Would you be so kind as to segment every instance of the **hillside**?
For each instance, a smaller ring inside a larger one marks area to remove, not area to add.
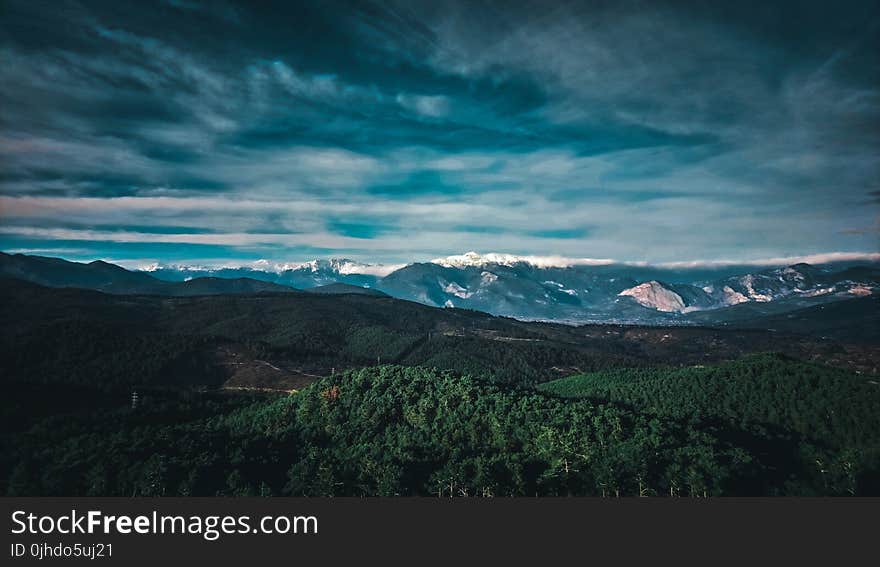
[[[359,294],[386,297],[389,295],[381,291],[367,287],[360,286],[343,283],[334,283],[305,289],[304,291],[311,293],[326,294]]]
[[[875,376],[861,376],[841,370],[792,360],[776,355],[754,355],[715,366],[701,366],[682,368],[663,368],[617,369],[568,377],[541,384],[539,390],[568,398],[599,399],[622,403],[646,413],[684,419],[715,418],[742,428],[772,426],[796,433],[807,439],[829,443],[836,447],[855,446],[876,450],[880,437],[880,387]]]
[[[601,400],[624,405],[642,414],[689,422],[698,428],[737,431],[738,440],[752,439],[748,444],[760,454],[779,459],[778,470],[768,475],[797,487],[792,489],[798,493],[810,493],[793,478],[786,480],[782,471],[787,465],[807,469],[816,466],[825,474],[836,464],[853,485],[847,490],[851,495],[858,492],[854,485],[869,486],[870,493],[880,490],[880,388],[876,379],[822,366],[794,361],[779,356],[759,355],[708,367],[631,369],[621,369],[568,377],[539,385],[541,391],[569,399]],[[796,451],[786,454],[773,440],[787,439],[798,447]]]
[[[849,300],[817,305],[788,312],[758,317],[738,321],[732,324],[742,328],[753,328],[772,329],[780,332],[804,334],[826,337],[836,340],[877,344],[880,340],[880,296],[875,295]]]
[[[4,393],[0,407],[0,491],[20,495],[393,495],[657,495],[880,494],[876,448],[880,431],[876,377],[799,361],[812,360],[868,371],[877,369],[877,348],[756,330],[528,323],[467,310],[434,308],[385,296],[296,292],[182,297],[110,294],[73,288],[49,288],[18,280],[0,279],[0,368]],[[128,397],[133,389],[141,393],[141,407],[132,411]],[[787,355],[742,357],[745,353],[781,351]]]
[[[744,424],[723,416],[724,405],[696,403],[686,416],[647,411],[609,398],[564,399],[528,389],[501,387],[480,379],[437,370],[391,366],[366,368],[322,379],[292,396],[225,396],[208,393],[184,397],[150,393],[138,410],[125,409],[124,402],[48,418],[22,417],[31,423],[25,432],[0,434],[0,471],[9,495],[120,495],[132,496],[215,495],[368,496],[372,495],[475,496],[595,495],[602,496],[815,495],[878,494],[877,421],[877,393],[854,386],[847,392],[867,397],[824,429],[826,407],[819,402],[826,385],[839,385],[860,379],[818,367],[812,368],[793,397],[790,390],[771,398],[747,394],[764,377],[772,379],[777,372],[795,375],[803,369],[780,359],[770,365],[758,359],[738,362],[739,375],[753,377],[738,384],[752,404]],[[817,395],[798,414],[766,423],[759,420],[794,408],[805,386]],[[660,391],[659,403],[679,403],[682,398]]]
[[[130,271],[114,264],[102,261],[96,261],[86,264],[51,258],[18,254],[12,255],[0,252],[0,277],[13,278],[51,287],[84,288],[115,294],[149,294],[175,296],[206,295],[273,292],[291,292],[290,287],[250,278],[232,278],[200,277],[177,282],[160,280],[142,272]]]
[[[273,294],[184,297],[124,296],[74,289],[52,289],[14,280],[0,280],[0,335],[4,341],[0,368],[5,381],[75,382],[105,388],[126,388],[133,384],[152,385],[206,384],[291,390],[341,369],[384,363],[428,366],[479,374],[501,382],[527,385],[608,367],[666,364],[689,365],[731,359],[750,352],[779,351],[796,358],[873,371],[877,366],[877,349],[761,331],[704,329],[692,327],[572,326],[522,322],[467,310],[434,308],[393,298],[359,294],[332,295],[296,292]]]

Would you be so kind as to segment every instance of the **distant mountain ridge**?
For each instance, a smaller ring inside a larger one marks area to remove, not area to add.
[[[240,277],[231,278],[203,277],[174,282],[159,279],[141,271],[129,271],[117,265],[98,260],[87,264],[68,261],[56,258],[0,253],[0,276],[19,279],[50,287],[67,287],[91,289],[113,294],[144,294],[178,296],[241,294],[276,292],[294,292],[293,288],[259,280]]]
[[[277,264],[261,261],[242,267],[150,266],[148,270],[129,271],[103,261],[81,264],[58,259],[9,254],[0,255],[0,274],[55,287],[84,287],[112,293],[151,293],[171,295],[276,292],[288,292],[293,288],[324,293],[381,293],[438,307],[458,307],[522,319],[547,320],[575,323],[600,322],[651,324],[727,324],[736,320],[769,316],[830,302],[874,295],[880,288],[880,264],[816,266],[804,263],[766,268],[731,266],[704,268],[680,268],[622,264],[601,260],[583,260],[572,263],[564,259],[469,253],[400,267],[361,263],[346,259],[315,260],[303,263]]]
[[[653,281],[622,291],[619,295],[632,297],[641,304],[662,311],[683,313],[717,309],[749,302],[766,303],[793,296],[808,298],[844,293],[855,297],[871,295],[880,280],[880,270],[867,268],[850,268],[841,272],[831,272],[802,263],[738,276],[732,276],[700,286],[683,284],[671,285]]]
[[[697,312],[720,313],[739,304],[766,306],[785,300],[785,305],[793,309],[826,302],[871,295],[880,287],[880,267],[873,265],[840,269],[799,264],[737,273],[726,270],[712,273],[623,265],[578,265],[563,267],[539,267],[529,263],[480,263],[474,264],[413,264],[390,274],[377,283],[377,287],[397,297],[403,297],[429,304],[470,308],[513,317],[584,322],[686,323]]]

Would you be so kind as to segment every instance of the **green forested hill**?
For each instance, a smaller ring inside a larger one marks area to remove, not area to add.
[[[437,309],[386,297],[297,293],[198,297],[117,296],[82,290],[48,288],[7,280],[0,283],[0,493],[35,495],[393,494],[410,495],[833,495],[880,494],[878,451],[880,433],[877,377],[768,354],[742,358],[743,353],[772,349],[807,358],[833,361],[853,354],[847,346],[757,331],[599,326],[572,327],[516,321],[458,309]],[[293,395],[255,394],[251,390],[272,389],[276,375],[299,371]],[[131,388],[141,392],[141,406],[130,409]],[[229,391],[230,372],[240,381]]]
[[[853,409],[852,420],[865,420],[865,428],[852,437],[818,434],[809,440],[792,428],[740,426],[730,419],[713,419],[710,411],[679,417],[646,411],[618,401],[562,398],[527,389],[502,387],[477,379],[431,369],[386,366],[367,368],[320,380],[290,397],[196,394],[180,397],[154,395],[137,411],[120,407],[36,419],[23,434],[4,435],[3,459],[8,493],[35,495],[212,495],[216,494],[505,496],[510,495],[647,495],[651,496],[877,494],[877,455],[869,449],[878,434],[867,403]],[[741,363],[758,374],[768,369],[753,361]],[[777,407],[779,402],[767,400],[767,408]]]
[[[569,377],[541,384],[540,390],[571,398],[592,398],[624,403],[644,412],[677,418],[717,418],[742,427],[763,424],[774,426],[837,446],[880,446],[880,385],[876,377],[859,375],[833,368],[790,360],[777,355],[756,355],[710,367],[617,369]]]
[[[797,442],[799,457],[804,465],[811,461],[823,467],[829,465],[829,455],[834,455],[847,470],[874,471],[863,481],[878,489],[880,465],[880,384],[875,376],[866,376],[824,366],[795,361],[776,355],[759,355],[708,367],[619,369],[569,377],[541,384],[538,389],[569,399],[596,399],[626,405],[639,413],[689,422],[700,428],[704,423],[721,423],[723,428],[744,432],[758,440],[785,439]]]

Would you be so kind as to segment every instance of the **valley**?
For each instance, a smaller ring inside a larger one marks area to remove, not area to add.
[[[686,324],[570,324],[521,320],[458,307],[434,307],[339,281],[321,288],[254,288],[256,280],[197,279],[155,289],[148,276],[103,266],[39,275],[54,286],[11,277],[0,278],[0,491],[10,495],[540,496],[880,495],[880,342],[876,339],[877,295],[850,298],[803,306],[799,298],[726,307],[733,316],[714,324],[702,318]],[[119,293],[121,277],[145,292]],[[795,308],[757,309],[791,300]]]

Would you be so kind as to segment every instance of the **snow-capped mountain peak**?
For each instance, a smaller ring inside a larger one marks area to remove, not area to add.
[[[406,266],[406,264],[369,264],[361,263],[350,260],[341,260],[335,267],[338,273],[345,275],[357,274],[370,275],[378,277],[383,277],[397,270]]]
[[[579,265],[605,265],[614,264],[614,260],[604,259],[582,258],[571,258],[560,256],[521,256],[503,253],[489,253],[483,254],[473,251],[462,254],[433,259],[431,263],[450,268],[482,267],[493,264],[511,267],[520,264],[526,264],[538,268],[564,268]]]
[[[405,266],[405,264],[377,264],[363,263],[345,258],[331,258],[329,259],[316,259],[306,262],[295,264],[275,264],[271,270],[279,273],[289,270],[300,270],[314,273],[326,271],[344,275],[366,275],[382,277]]]
[[[474,251],[470,251],[460,255],[453,255],[443,258],[436,258],[430,262],[449,268],[480,267],[493,263],[504,265],[512,265],[519,262],[519,258],[515,256],[507,254],[498,254],[492,253],[483,255]]]

